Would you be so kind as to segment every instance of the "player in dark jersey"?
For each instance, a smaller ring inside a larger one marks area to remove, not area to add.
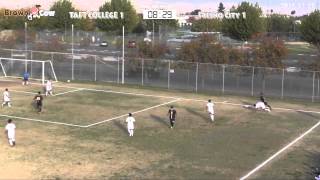
[[[173,106],[171,106],[168,112],[168,114],[170,122],[171,127],[169,128],[173,128],[175,124],[175,120],[177,115],[177,113]]]
[[[272,108],[271,107],[267,102],[265,98],[263,93],[261,91],[260,96],[260,101],[264,103],[266,107],[268,107],[271,111]]]
[[[36,103],[36,108],[38,109],[38,113],[41,113],[42,111],[42,107],[43,95],[42,97],[41,92],[37,92],[39,93],[34,97],[34,99]]]

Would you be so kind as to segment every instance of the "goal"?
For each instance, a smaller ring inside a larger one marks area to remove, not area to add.
[[[58,81],[54,70],[52,62],[49,60],[44,61],[38,60],[19,59],[9,58],[0,58],[0,75],[7,77],[22,78],[23,74],[26,72],[28,72],[30,76],[30,79],[37,80],[41,81],[44,84],[46,80],[50,79],[54,81]]]

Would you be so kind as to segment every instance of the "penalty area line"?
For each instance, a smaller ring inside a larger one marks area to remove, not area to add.
[[[169,104],[179,101],[180,101],[180,99],[177,99],[164,103],[158,105],[152,106],[148,108],[143,109],[138,111],[133,112],[132,114],[135,114],[150,110],[156,108]],[[86,127],[90,127],[101,124],[107,122],[121,118],[128,116],[128,114],[125,114],[118,116],[108,119],[95,123],[85,126]]]
[[[64,95],[64,94],[76,92],[84,90],[81,88],[73,90],[72,90],[60,93],[55,94],[52,96],[57,96]]]
[[[294,140],[284,147],[270,157],[262,163],[248,173],[244,176],[240,178],[240,180],[244,180],[246,179],[258,171],[275,158],[282,153],[292,146],[303,138],[310,133],[316,128],[320,125],[320,121],[317,123],[308,130]]]
[[[45,123],[54,124],[68,126],[74,127],[78,127],[85,128],[85,126],[73,124],[58,122],[53,121],[49,121],[37,119],[29,118],[14,116],[2,114],[0,114],[0,117],[5,117],[14,119],[18,119],[22,120],[31,121]]]

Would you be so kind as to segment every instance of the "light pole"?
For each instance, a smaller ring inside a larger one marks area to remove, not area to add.
[[[25,22],[25,59],[27,60],[27,54],[28,56],[27,49],[27,22]],[[27,72],[27,62],[26,60],[25,63],[25,72]]]
[[[74,26],[72,23],[72,44],[71,42],[72,46],[72,80],[74,80]]]
[[[152,38],[153,38],[152,41],[152,45],[154,45],[154,36],[155,30],[154,29],[155,27],[154,20],[151,22],[153,22],[152,27],[153,27]]]
[[[124,24],[122,27],[122,84],[124,84]]]

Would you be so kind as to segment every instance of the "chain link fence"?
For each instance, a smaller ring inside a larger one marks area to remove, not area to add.
[[[123,61],[121,57],[108,56],[84,54],[78,54],[38,51],[29,51],[9,49],[0,49],[0,57],[5,58],[15,58],[39,60],[51,60],[58,79],[59,80],[79,80],[105,82],[120,83],[147,86],[184,90],[198,92],[212,92],[244,95],[249,96],[255,96],[262,92],[268,96],[283,98],[296,98],[308,100],[315,102],[320,100],[320,72],[284,69],[256,67],[232,65],[226,65],[199,63],[194,63],[172,60],[155,59],[127,58]]]

